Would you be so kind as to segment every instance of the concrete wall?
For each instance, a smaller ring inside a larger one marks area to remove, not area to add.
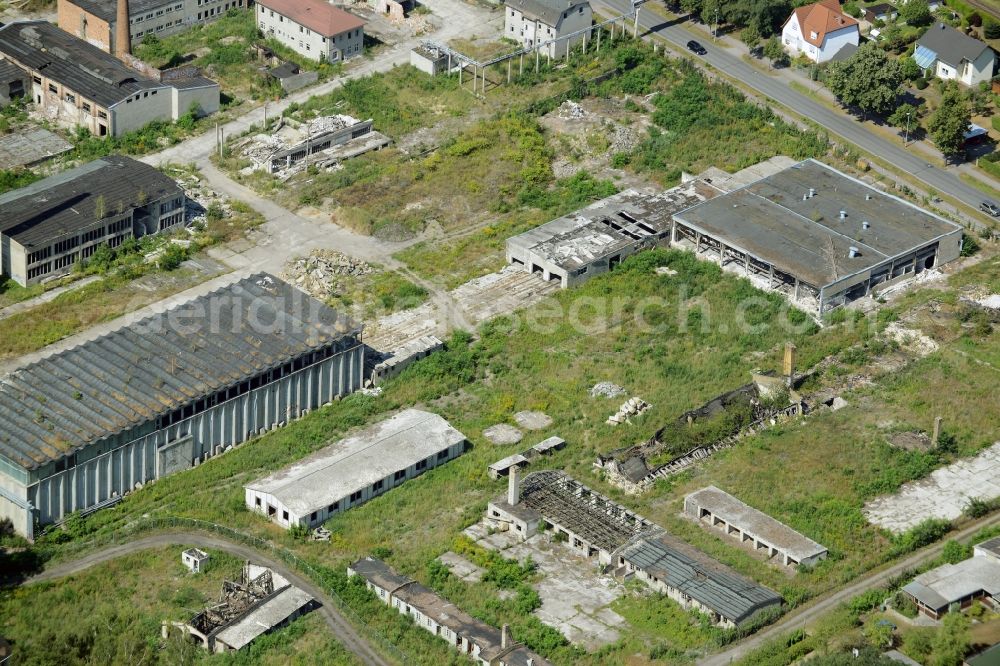
[[[333,516],[360,505],[438,466],[446,463],[463,454],[467,443],[464,441],[443,450],[447,452],[447,457],[438,459],[438,452],[425,459],[427,466],[418,470],[416,463],[404,469],[405,475],[399,479],[395,479],[395,471],[382,479],[382,487],[376,490],[371,483],[361,488],[361,497],[353,502],[350,501],[350,494],[331,500],[329,504],[315,508],[315,519],[312,513],[300,515],[289,509],[273,495],[245,488],[245,502],[248,509],[268,516],[270,507],[275,511],[270,517],[273,522],[287,529],[295,525],[302,525],[310,528],[320,525]]]
[[[111,132],[113,136],[120,136],[127,132],[139,129],[154,121],[173,121],[172,108],[172,89],[166,86],[138,92],[132,95],[127,99],[112,105],[110,109],[112,117]]]
[[[285,424],[309,411],[361,388],[364,349],[358,344],[344,349],[345,340],[339,353],[166,427],[157,428],[152,421],[129,432],[146,431],[139,436],[122,441],[126,437],[101,440],[77,452],[74,465],[60,472],[53,462],[31,473],[26,484],[0,472],[0,482],[32,503],[41,524],[60,521],[73,511],[92,507],[177,470],[178,446],[188,447],[189,458],[179,468],[188,468],[270,429]],[[17,523],[24,523],[25,510],[0,513],[0,517],[9,517]]]
[[[589,4],[584,4],[564,10],[556,25],[548,25],[523,14],[519,9],[508,6],[504,7],[505,19],[502,37],[520,42],[526,49],[556,39],[568,34],[588,28],[593,22],[592,10]],[[549,45],[541,52],[555,58],[565,55],[568,40],[570,48],[583,41],[585,34],[581,34]]]
[[[220,89],[218,85],[204,87],[173,89],[171,99],[172,103],[171,112],[174,120],[187,113],[193,105],[197,105],[200,110],[199,116],[211,115],[220,109]]]
[[[258,5],[256,11],[257,25],[266,38],[272,38],[303,56],[317,61],[324,60],[331,62],[348,59],[363,53],[363,29],[354,29],[329,37],[321,35],[262,5]]]
[[[507,264],[522,265],[527,273],[540,272],[544,280],[558,280],[562,289],[582,284],[597,275],[608,272],[627,257],[646,249],[654,247],[661,241],[658,236],[649,236],[623,248],[618,252],[612,255],[594,258],[591,262],[581,268],[567,270],[549,259],[530,250],[507,243],[506,254]]]
[[[430,56],[416,48],[411,50],[410,55],[410,64],[418,70],[431,76],[435,76],[440,73],[446,71],[448,66],[448,56],[444,55],[436,58]]]

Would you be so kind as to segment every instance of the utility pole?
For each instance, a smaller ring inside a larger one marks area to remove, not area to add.
[[[910,119],[911,112],[908,111],[906,117],[906,126],[904,136],[904,147],[907,147],[908,143],[908,135]]]
[[[719,9],[717,6],[715,9],[715,27],[713,31],[713,42],[717,42],[717,34],[719,22]]]
[[[637,4],[635,7],[635,15],[634,22],[633,39],[637,38],[638,33],[639,19],[640,6]]]

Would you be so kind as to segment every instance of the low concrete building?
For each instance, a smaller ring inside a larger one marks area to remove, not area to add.
[[[268,568],[248,563],[243,568],[240,581],[224,581],[219,603],[199,613],[188,623],[164,622],[162,626],[162,635],[166,639],[171,627],[179,628],[189,637],[210,652],[217,653],[236,651],[242,649],[259,637],[287,624],[301,615],[319,606],[318,602],[306,592],[292,585],[281,575]]]
[[[977,600],[1000,612],[1000,536],[975,545],[972,557],[956,564],[946,564],[919,575],[901,590],[917,604],[921,613],[938,620],[948,612],[969,607]]]
[[[625,258],[641,250],[656,246],[669,238],[673,214],[722,193],[718,189],[700,180],[696,180],[655,195],[645,195],[633,190],[627,190],[506,240],[507,263],[524,267],[527,272],[541,274],[545,280],[559,281],[563,289],[582,283],[594,276],[611,270]]]
[[[359,576],[365,580],[366,586],[384,603],[411,617],[416,625],[447,641],[460,652],[482,666],[549,666],[549,662],[524,646],[515,642],[507,625],[499,630],[476,619],[422,585],[397,573],[381,560],[368,557],[354,563],[347,568],[348,576]]]
[[[205,24],[221,18],[231,9],[247,9],[247,0],[128,0],[130,46],[139,45],[145,36],[152,35],[160,38],[181,32],[193,26]],[[57,23],[60,28],[109,53],[116,53],[115,36],[117,32],[117,8],[119,0],[57,0]]]
[[[194,573],[200,573],[207,562],[210,558],[209,554],[202,550],[197,548],[191,548],[182,552],[182,564]]]
[[[101,244],[114,248],[127,240],[178,228],[185,223],[185,196],[183,190],[172,180],[155,168],[127,157],[114,155],[99,159],[49,177],[0,196],[0,271],[22,286],[39,282],[50,277],[70,272],[76,263],[87,261]]]
[[[449,67],[450,59],[449,55],[434,47],[429,45],[420,45],[412,49],[410,53],[410,64],[417,69],[431,76],[435,76],[441,73],[446,73]]]
[[[617,556],[617,564],[655,590],[669,597],[685,608],[692,608],[708,615],[716,626],[735,628],[751,622],[762,611],[781,608],[782,600],[778,594],[753,582],[690,546],[662,532],[653,531],[631,541]]]
[[[565,447],[566,443],[565,440],[557,436],[552,436],[531,447],[531,450],[538,454],[548,455]]]
[[[266,38],[274,39],[303,56],[317,61],[336,62],[363,54],[364,45],[364,21],[350,13],[323,0],[257,0],[256,7],[257,26]]]
[[[773,518],[751,507],[729,494],[714,486],[710,486],[685,496],[684,511],[688,517],[714,527],[720,527],[728,535],[752,546],[755,551],[764,550],[770,559],[779,555],[784,566],[811,565],[826,557],[828,552],[826,548]]]
[[[68,33],[45,21],[23,21],[0,26],[0,54],[30,74],[32,83],[29,95],[44,118],[69,128],[83,127],[96,136],[118,136],[143,127],[154,121],[175,121],[196,104],[204,115],[219,109],[219,84],[196,74],[189,76],[177,75],[171,80],[159,80],[130,69],[121,61],[97,47]]]
[[[0,493],[0,518],[10,518],[17,532],[32,539],[36,525],[58,522],[74,511],[91,512],[119,501],[124,494],[162,477],[191,468],[224,451],[361,388],[364,350],[360,340],[361,327],[331,308],[271,275],[259,273],[15,370],[0,379]]]
[[[282,470],[245,486],[246,505],[251,510],[262,514],[286,529],[296,525],[315,527],[334,515],[359,505],[437,466],[456,458],[464,452],[467,444],[467,438],[438,415],[415,409],[406,409],[349,437],[322,449]]]
[[[505,16],[503,38],[519,41],[526,49],[547,44],[541,52],[553,57],[557,57],[584,40],[593,21],[593,13],[588,0],[505,0],[504,5]]]
[[[522,454],[515,454],[504,458],[489,465],[488,470],[489,476],[494,479],[498,479],[503,476],[507,476],[512,468],[526,466],[529,460]]]
[[[900,198],[881,191],[811,158],[757,181],[674,214],[670,237],[673,244],[735,269],[756,283],[786,293],[797,304],[820,314],[869,295],[929,269],[938,267],[960,257],[963,228]]]

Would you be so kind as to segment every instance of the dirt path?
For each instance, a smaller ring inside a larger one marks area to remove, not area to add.
[[[172,545],[183,546],[193,546],[222,550],[246,560],[270,567],[296,586],[306,591],[323,604],[317,612],[323,616],[335,637],[363,663],[369,666],[388,666],[393,663],[383,658],[340,612],[323,589],[293,572],[284,564],[250,547],[217,535],[194,531],[172,531],[139,538],[126,544],[115,545],[98,550],[71,561],[60,563],[28,579],[25,584],[52,580],[75,574],[102,563],[144,550]]]
[[[784,616],[781,620],[728,650],[704,658],[698,661],[699,666],[722,666],[736,662],[767,641],[789,632],[805,627],[836,607],[867,590],[881,586],[907,570],[912,570],[940,555],[946,542],[942,541],[915,553],[891,566],[876,571],[827,596],[821,598]],[[971,524],[949,537],[958,540],[967,539],[984,527],[1000,525],[1000,514],[994,514]]]

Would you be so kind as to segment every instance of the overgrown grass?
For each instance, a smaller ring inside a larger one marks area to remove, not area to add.
[[[161,648],[158,629],[162,620],[186,621],[205,607],[215,604],[224,579],[238,579],[242,561],[221,551],[210,551],[211,558],[202,574],[192,575],[180,562],[181,547],[168,547],[125,556],[57,581],[35,584],[0,594],[0,614],[5,618],[4,635],[15,644],[20,664],[108,664],[163,665],[212,663],[233,666],[255,664],[287,664],[292,657],[300,663],[352,666],[359,662],[334,640],[318,612],[303,617],[284,628],[262,637],[245,650],[223,656],[213,656],[182,637],[177,629]]]

